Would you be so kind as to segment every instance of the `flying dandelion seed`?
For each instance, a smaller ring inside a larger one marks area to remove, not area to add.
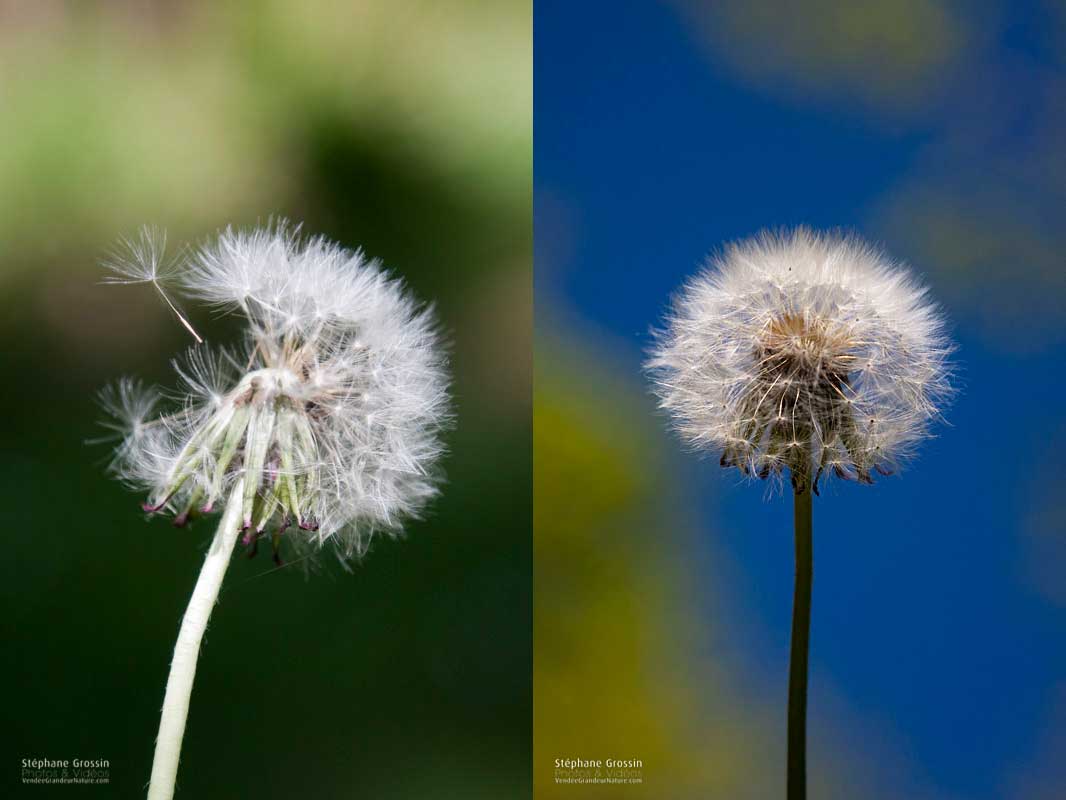
[[[816,233],[802,228],[788,233],[767,234],[730,246],[680,291],[646,365],[662,407],[685,442],[698,451],[720,453],[720,464],[763,479],[789,474],[794,494],[796,569],[789,684],[787,798],[795,800],[806,798],[806,709],[811,590],[813,571],[812,498],[825,474],[872,484],[874,473],[890,474],[911,456],[952,394],[950,356],[953,350],[940,312],[910,272],[856,237]]]
[[[200,642],[238,535],[254,555],[260,537],[269,534],[277,563],[282,537],[298,550],[313,552],[332,542],[343,558],[362,556],[377,533],[395,534],[438,493],[442,430],[450,423],[446,358],[432,308],[419,305],[396,279],[362,256],[320,238],[300,239],[297,229],[280,224],[245,232],[227,229],[214,241],[172,263],[163,257],[164,236],[148,229],[111,262],[114,283],[151,283],[197,341],[202,341],[170,294],[178,293],[242,315],[247,324],[244,340],[233,351],[197,345],[174,365],[183,386],[168,410],[162,392],[127,378],[101,395],[120,437],[111,466],[129,485],[148,491],[145,511],[173,513],[176,526],[221,507],[222,519],[182,623],[167,688],[148,798],[171,798]]]

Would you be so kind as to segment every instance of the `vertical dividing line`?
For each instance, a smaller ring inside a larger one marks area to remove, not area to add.
[[[808,663],[813,563],[812,518],[812,492],[809,480],[797,486],[794,496],[795,574],[788,700],[787,767],[787,800],[806,800],[806,722],[808,683]]]

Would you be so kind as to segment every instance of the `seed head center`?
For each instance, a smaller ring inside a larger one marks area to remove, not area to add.
[[[838,387],[847,382],[852,358],[850,354],[851,342],[847,332],[836,328],[823,319],[795,313],[788,313],[776,318],[766,325],[756,349],[756,356],[762,381],[778,385],[802,385],[815,392],[821,384],[830,384]]]

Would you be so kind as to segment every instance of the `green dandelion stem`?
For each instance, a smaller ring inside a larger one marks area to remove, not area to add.
[[[209,618],[218,596],[240,530],[243,492],[243,478],[239,478],[233,488],[182,621],[175,647],[165,693],[147,800],[169,800],[173,797],[178,765],[201,642]]]

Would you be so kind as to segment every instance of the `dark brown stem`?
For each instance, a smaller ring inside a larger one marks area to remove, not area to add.
[[[795,487],[794,500],[795,562],[795,580],[789,681],[787,755],[787,800],[806,800],[806,721],[808,682],[808,662],[813,564],[812,519],[812,493],[809,478],[805,474]]]

